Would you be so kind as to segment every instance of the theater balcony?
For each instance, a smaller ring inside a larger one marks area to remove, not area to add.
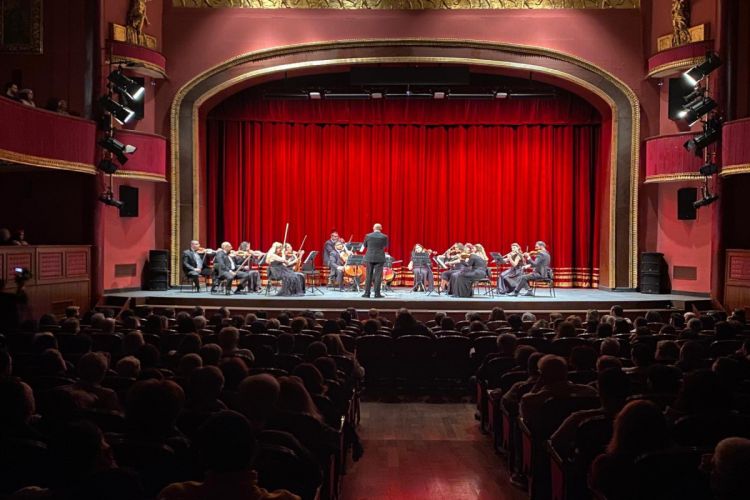
[[[69,115],[65,115],[42,109],[30,107],[6,98],[0,98],[0,114],[3,118],[0,122],[0,160],[11,163],[91,174],[95,174],[96,130],[95,122]]]

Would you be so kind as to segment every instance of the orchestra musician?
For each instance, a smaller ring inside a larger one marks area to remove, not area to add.
[[[520,278],[524,273],[523,267],[526,263],[521,247],[518,243],[512,243],[510,252],[503,256],[503,262],[510,264],[511,267],[500,274],[497,285],[497,293],[502,294],[507,294],[513,291],[519,283]]]
[[[274,242],[267,252],[265,261],[268,265],[268,271],[269,279],[274,279],[281,280],[282,286],[276,295],[285,296],[304,295],[305,291],[305,281],[304,274],[294,272],[290,267],[298,260],[296,255],[287,256],[284,250],[284,245],[280,242]]]
[[[340,290],[343,286],[343,282],[345,274],[344,271],[346,260],[349,254],[343,242],[337,241],[332,249],[326,256],[326,261],[329,267],[329,275],[331,279],[331,283],[337,285]]]
[[[466,266],[459,272],[452,277],[452,295],[458,297],[473,297],[473,282],[479,280],[487,278],[488,274],[488,266],[487,268],[488,259],[485,250],[481,244],[471,245],[471,251],[466,259]]]
[[[330,239],[325,242],[322,255],[325,262],[328,262],[331,252],[335,251],[336,244],[340,241],[340,237],[338,232],[335,230],[330,233]],[[329,284],[332,284],[333,280],[331,275],[329,273]]]
[[[388,246],[388,237],[382,233],[382,228],[381,224],[377,223],[373,227],[373,232],[366,235],[360,251],[367,250],[364,258],[364,262],[367,268],[367,274],[365,284],[365,291],[362,297],[369,298],[372,286],[374,285],[375,293],[374,298],[382,298],[381,291],[383,267],[386,260],[385,250]]]
[[[200,290],[199,281],[199,276],[208,276],[212,273],[208,264],[205,252],[201,252],[202,249],[198,240],[192,240],[190,243],[190,249],[184,251],[181,258],[182,269],[186,277],[192,281],[197,290]]]
[[[440,289],[449,293],[451,292],[450,288],[451,278],[465,267],[466,263],[466,259],[461,259],[461,254],[467,252],[465,246],[458,242],[453,245],[442,255],[437,259],[445,266],[449,268],[441,273]]]
[[[411,259],[407,266],[409,270],[413,272],[414,276],[414,286],[412,291],[416,291],[420,286],[423,291],[426,290],[430,292],[434,291],[434,280],[430,258],[431,253],[425,250],[421,244],[417,243],[414,247],[411,255]],[[417,257],[417,264],[414,263],[415,257]]]
[[[216,255],[214,259],[214,273],[215,279],[211,291],[215,291],[218,281],[222,279],[226,280],[227,293],[228,293],[233,279],[240,280],[234,293],[237,294],[242,293],[249,280],[249,274],[238,269],[238,265],[230,254],[233,246],[228,242],[222,242],[220,249],[216,250]]]
[[[523,254],[529,263],[523,267],[526,269],[531,268],[533,272],[524,275],[520,277],[519,281],[512,294],[516,296],[520,294],[526,296],[531,295],[531,290],[528,281],[536,279],[547,279],[551,277],[551,270],[550,266],[551,258],[546,248],[546,244],[542,241],[536,241],[534,252],[528,252]]]
[[[244,272],[248,274],[248,290],[252,292],[256,292],[260,291],[261,285],[260,272],[257,270],[251,269],[251,264],[257,264],[260,258],[264,255],[263,252],[251,250],[249,242],[244,241],[239,244],[238,251],[230,256],[235,262],[240,272]]]

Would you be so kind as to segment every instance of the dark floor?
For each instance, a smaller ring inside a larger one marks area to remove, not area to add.
[[[343,500],[436,499],[467,500],[471,499],[504,500],[526,500],[527,496],[509,483],[508,471],[502,459],[493,452],[489,439],[480,433],[478,422],[474,420],[475,405],[467,403],[443,403],[435,404],[419,402],[398,403],[366,402],[362,404],[362,418],[359,432],[364,442],[366,453],[360,461],[352,465],[344,479]]]

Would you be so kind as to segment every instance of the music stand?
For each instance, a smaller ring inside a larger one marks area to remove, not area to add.
[[[504,256],[497,252],[490,252],[490,255],[497,266],[496,266],[498,286],[499,286],[500,280],[501,270],[502,266],[506,263]]]
[[[441,286],[440,275],[446,270],[450,268],[443,262],[441,258],[443,256],[440,255],[433,257],[433,259],[437,265],[438,277],[438,286],[434,287],[432,291],[427,292],[427,296],[429,296],[437,290],[437,294],[441,296]],[[434,276],[433,279],[434,282]]]
[[[412,257],[413,269],[416,269],[418,267],[424,267],[431,268],[432,263],[429,255],[425,254],[419,255],[413,255]],[[423,284],[416,285],[416,282],[411,292],[417,291],[415,289],[417,286],[422,287],[422,292],[426,291]],[[434,275],[433,277],[433,291],[434,289]]]
[[[317,287],[317,271],[315,266],[314,261],[319,252],[316,250],[312,250],[308,255],[302,265],[300,269],[307,279],[308,275],[311,279],[311,286],[307,287],[309,292],[312,294],[319,293],[322,295],[325,293]]]
[[[347,242],[349,243],[344,243],[345,248],[349,251],[351,251],[358,252],[359,250],[363,244],[363,242]]]
[[[363,266],[364,262],[364,256],[352,254],[348,256],[345,266]],[[355,285],[355,292],[361,292],[359,281],[355,275],[353,280]]]

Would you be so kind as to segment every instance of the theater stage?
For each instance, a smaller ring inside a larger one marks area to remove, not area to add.
[[[556,311],[583,312],[590,309],[608,310],[613,304],[618,304],[631,311],[664,310],[675,309],[682,310],[695,308],[702,310],[711,309],[710,298],[679,294],[644,294],[636,292],[617,292],[594,289],[556,289],[556,297],[550,297],[548,289],[539,289],[535,297],[521,296],[517,297],[497,295],[493,298],[480,293],[471,298],[455,298],[445,295],[416,293],[407,288],[395,288],[382,299],[362,298],[358,292],[324,290],[320,293],[296,297],[282,297],[253,293],[242,295],[213,294],[206,292],[190,292],[186,287],[184,292],[177,288],[166,291],[136,291],[109,293],[105,295],[106,302],[111,304],[122,303],[129,298],[131,308],[141,305],[181,308],[199,305],[206,307],[229,306],[233,311],[270,310],[300,310],[339,311],[349,307],[365,310],[375,307],[386,312],[404,307],[414,312],[454,311],[458,312],[467,310],[488,311],[495,307],[500,307],[507,311],[516,312],[532,311],[537,312]]]

